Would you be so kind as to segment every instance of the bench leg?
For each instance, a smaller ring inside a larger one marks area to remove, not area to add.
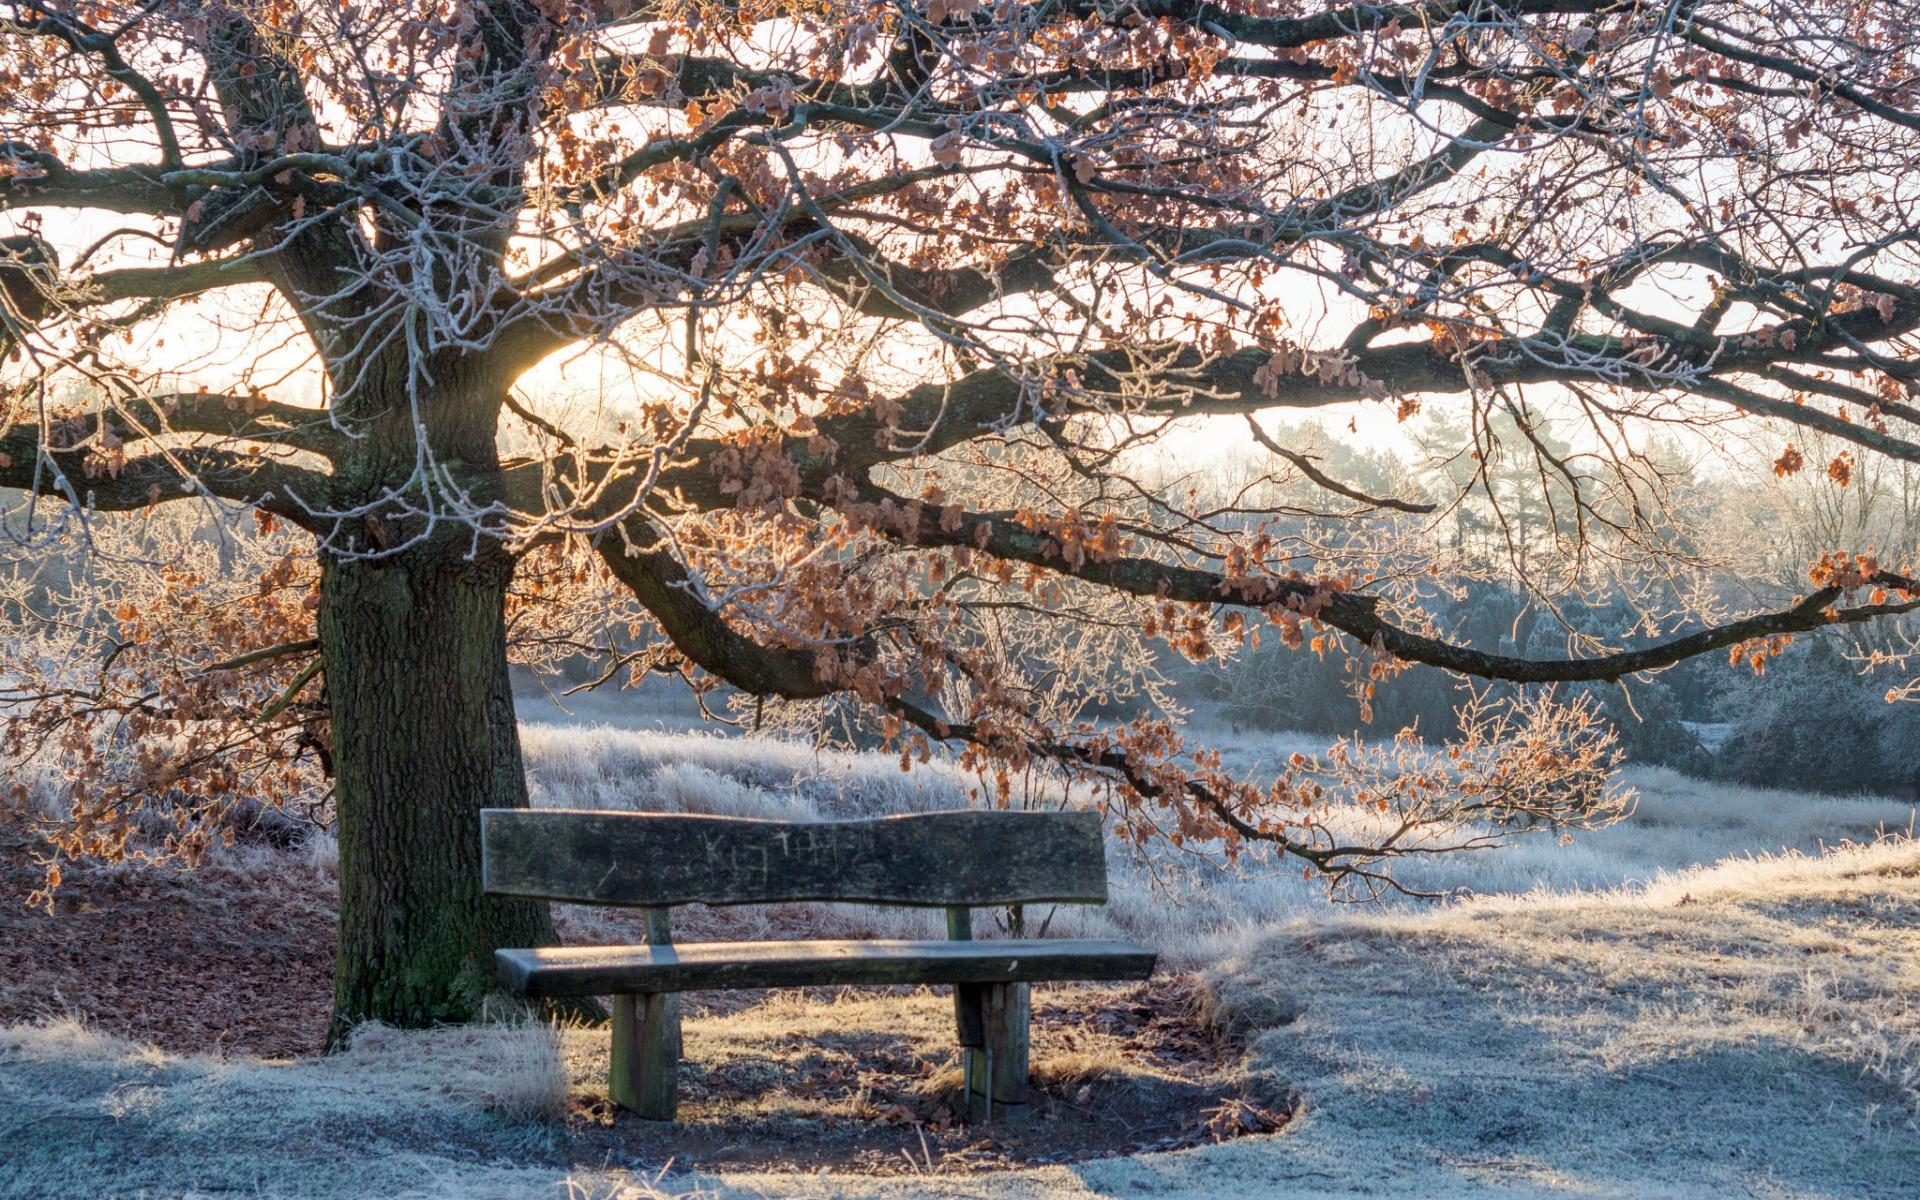
[[[956,1013],[966,1080],[963,1117],[971,1121],[1021,1119],[1028,1113],[1030,1001],[1029,985],[1025,983],[961,984],[955,988]]]
[[[681,1052],[680,997],[675,993],[617,995],[613,997],[611,1059],[609,1094],[613,1102],[647,1119],[670,1121],[675,1118],[677,1103],[677,1065]]]

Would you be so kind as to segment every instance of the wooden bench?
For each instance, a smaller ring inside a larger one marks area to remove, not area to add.
[[[1017,1118],[1027,1111],[1029,984],[1036,981],[1146,979],[1154,969],[1155,953],[1127,942],[1077,939],[971,940],[971,907],[1039,903],[1104,903],[1107,897],[1104,847],[1098,814],[964,811],[827,822],[789,822],[677,814],[515,809],[482,811],[483,885],[488,894],[646,909],[648,945],[497,950],[501,981],[527,997],[612,997],[611,1098],[645,1118],[673,1120],[681,1043],[678,992],[694,990],[854,985],[952,985],[965,1082],[964,1115],[972,1119]],[[828,901],[946,908],[949,941],[855,940],[672,944],[669,907],[688,903],[725,904]]]

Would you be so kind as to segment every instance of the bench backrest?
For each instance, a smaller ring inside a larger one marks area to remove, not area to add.
[[[577,810],[488,809],[482,811],[483,887],[490,894],[609,906],[662,907],[697,902],[713,905],[805,901],[839,901],[927,907],[984,906],[1045,902],[1104,903],[1108,895],[1100,815],[1090,812],[955,811],[845,821],[791,822],[714,816]]]

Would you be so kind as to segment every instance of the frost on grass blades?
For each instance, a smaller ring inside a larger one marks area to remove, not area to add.
[[[200,854],[206,815],[253,788],[330,805],[341,861],[336,1041],[366,1019],[411,1028],[473,1016],[493,948],[553,940],[546,909],[479,896],[474,810],[526,804],[509,658],[597,654],[593,677],[667,673],[719,703],[841,726],[913,760],[952,752],[1002,800],[1040,772],[1100,794],[1117,831],[1193,853],[1259,848],[1364,895],[1478,825],[1572,827],[1603,819],[1601,699],[1497,694],[1458,738],[1457,756],[1349,790],[1379,815],[1356,823],[1318,771],[1371,771],[1362,752],[1241,776],[1182,721],[1174,670],[1270,641],[1340,664],[1363,716],[1413,663],[1506,685],[1612,685],[1715,653],[1762,667],[1801,635],[1852,629],[1904,687],[1913,546],[1839,535],[1721,555],[1700,543],[1694,459],[1847,490],[1919,457],[1916,54],[1905,5],[1789,0],[1209,4],[444,0],[0,0],[0,474],[10,552],[36,562],[99,543],[99,516],[188,507],[227,531],[257,514],[293,547],[263,589],[211,603],[199,568],[141,556],[173,588],[55,607],[55,627],[86,609],[83,680],[8,665],[32,710],[19,752],[125,743],[138,774],[53,782],[65,815],[46,830],[70,852],[119,854],[134,793],[178,794],[172,851]],[[1539,628],[1465,629],[1441,618],[1467,572],[1527,599]],[[1412,469],[1368,475],[1281,415],[1401,446]],[[1224,488],[1202,478],[1227,442],[1256,466]]]
[[[1496,825],[1459,830],[1486,843],[1471,853],[1436,856],[1401,868],[1408,890],[1459,900],[1475,896],[1583,893],[1653,886],[1675,874],[1741,857],[1820,852],[1831,846],[1904,838],[1915,824],[1915,805],[1885,797],[1824,797],[1704,781],[1661,768],[1628,767],[1609,782],[1608,795],[1632,794],[1626,813],[1600,829],[1559,837],[1513,837]],[[533,804],[566,808],[627,808],[799,819],[867,816],[957,808],[979,803],[980,779],[952,762],[938,759],[903,773],[891,755],[822,749],[794,741],[550,723],[548,701],[528,696],[522,706]],[[1063,936],[1125,936],[1159,948],[1176,970],[1205,967],[1276,921],[1349,911],[1319,880],[1304,879],[1285,857],[1252,850],[1230,863],[1183,852],[1164,842],[1130,843],[1116,837],[1110,849],[1111,903],[1101,910],[1062,906],[1051,929]],[[1253,775],[1269,773],[1318,742],[1308,738],[1223,734],[1218,739],[1231,768]],[[831,928],[871,930],[874,936],[937,936],[934,919],[922,913],[851,908],[816,916]],[[1376,805],[1328,797],[1333,822],[1371,831],[1381,819]],[[1021,797],[1024,802],[1047,807],[1099,801],[1095,790],[1049,784]],[[1406,742],[1394,751],[1435,771],[1448,761],[1444,753]],[[1416,912],[1432,902],[1390,893],[1382,899]]]
[[[763,1174],[719,1162],[701,1168],[557,1161],[553,1102],[605,1075],[605,1032],[535,1023],[413,1032],[363,1025],[340,1054],[293,1061],[158,1052],[61,1019],[0,1029],[0,1111],[36,1121],[0,1155],[0,1183],[22,1196],[242,1190],[263,1196],[535,1196],[918,1197],[937,1187],[993,1200],[1064,1200],[1090,1191],[1279,1200],[1376,1195],[1385,1169],[1407,1190],[1451,1200],[1537,1200],[1574,1194],[1713,1200],[1730,1192],[1902,1197],[1920,1182],[1914,1083],[1920,1064],[1920,847],[1900,837],[1849,845],[1912,819],[1912,804],[1768,792],[1631,768],[1638,805],[1617,823],[1564,844],[1546,837],[1422,865],[1421,890],[1474,889],[1444,904],[1393,895],[1372,906],[1338,905],[1292,870],[1258,870],[1250,853],[1230,872],[1165,847],[1116,847],[1114,904],[1089,918],[1088,932],[1121,932],[1168,948],[1207,979],[1212,1018],[1238,1045],[1242,1069],[1298,1096],[1304,1116],[1279,1138],[1248,1138],[1183,1152],[960,1177]],[[535,802],[741,814],[907,812],[962,803],[976,780],[947,763],[903,775],[891,754],[819,751],[792,742],[529,723],[524,729]],[[896,1034],[901,996],[827,1004],[795,997],[689,1026],[704,1056],[751,1058],[796,1031],[855,1023],[882,1009]],[[1296,739],[1226,739],[1248,769],[1295,752]],[[855,913],[771,914],[850,934]],[[911,934],[917,914],[881,914],[866,933]],[[926,997],[920,1017],[947,1032],[946,997]],[[1097,1074],[1096,1047],[1048,1068]],[[743,1097],[777,1122],[788,1097]]]

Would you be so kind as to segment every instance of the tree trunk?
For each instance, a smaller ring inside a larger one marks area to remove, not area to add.
[[[545,904],[482,897],[478,811],[487,807],[525,807],[528,800],[507,668],[503,606],[513,560],[486,540],[437,539],[388,559],[323,561],[318,627],[332,717],[339,852],[339,936],[334,1017],[327,1042],[334,1047],[356,1022],[374,1019],[407,1028],[475,1019],[495,984],[493,949],[551,944],[558,941]]]

